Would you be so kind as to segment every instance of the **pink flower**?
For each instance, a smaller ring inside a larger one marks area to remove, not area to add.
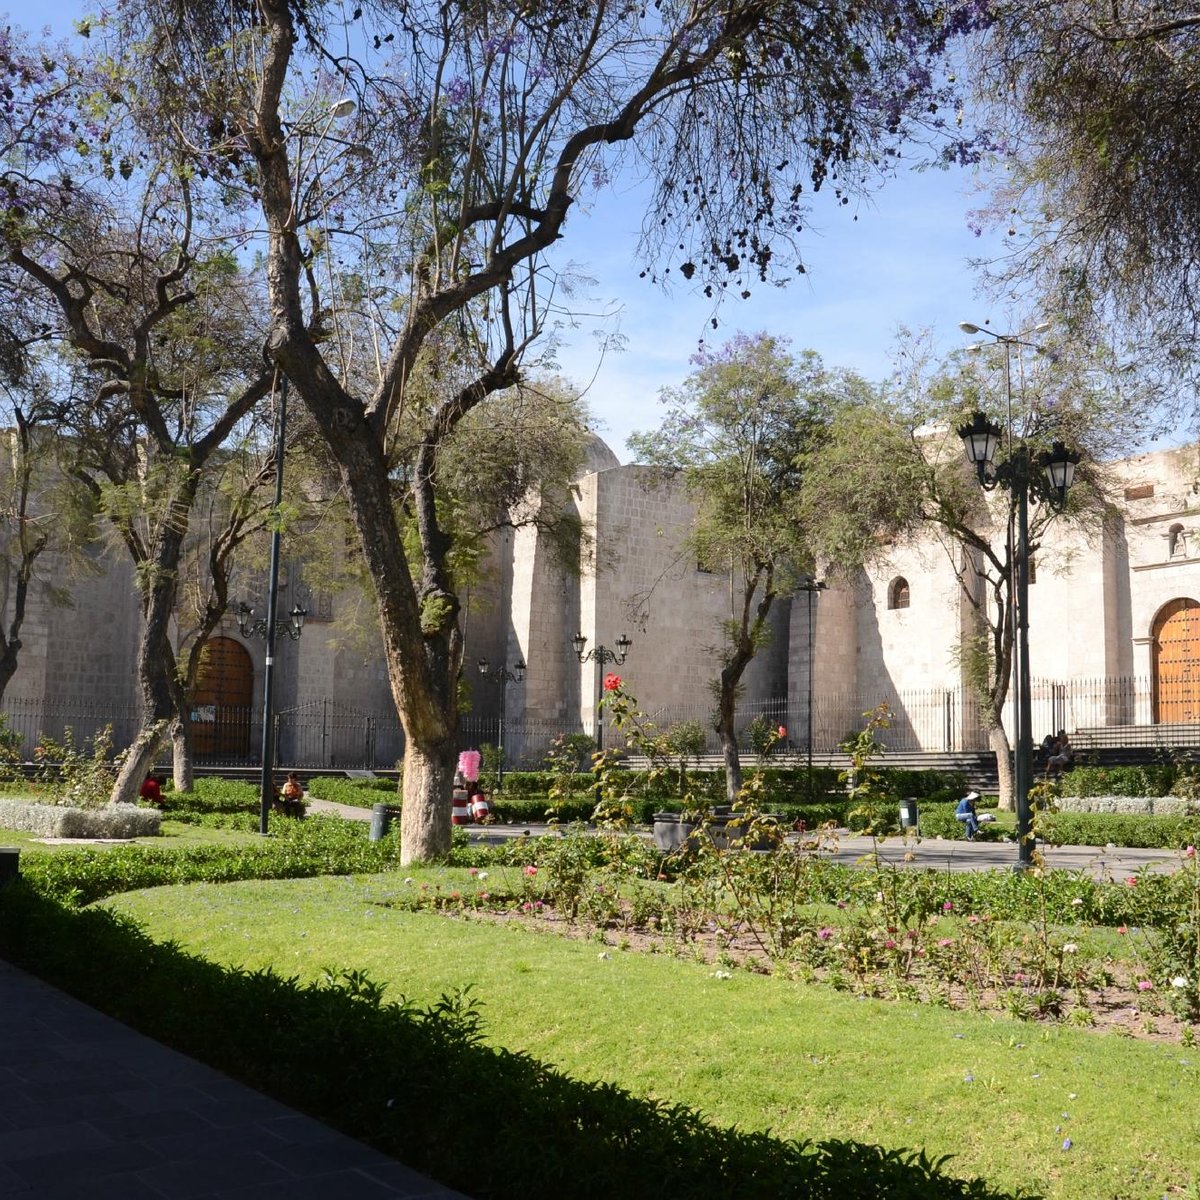
[[[1130,876],[1125,878],[1125,883],[1127,887],[1133,888],[1137,886],[1137,876]]]
[[[527,902],[522,905],[522,911],[527,913],[533,911],[533,904]]]
[[[1196,854],[1196,848],[1193,844],[1186,847],[1184,853],[1184,857],[1191,859],[1195,858]]]
[[[607,692],[613,692],[619,689],[622,685],[621,677],[614,673],[609,673],[605,675],[603,682],[603,689]]]
[[[479,893],[479,899],[483,902],[487,902],[490,898],[490,894],[485,891]]]
[[[888,938],[884,943],[884,948],[891,950],[896,948],[896,942],[892,939]]]
[[[818,938],[822,940],[828,940],[834,936],[834,929],[827,927],[823,927],[817,931]]]
[[[1013,973],[1013,981],[1019,983],[1023,982],[1027,979],[1027,975],[1023,972],[1018,971]]]
[[[787,734],[786,726],[780,725],[777,730],[777,734],[779,738],[786,738]]]
[[[1119,935],[1124,935],[1128,933],[1128,929],[1126,925],[1122,925],[1116,928]]]
[[[954,944],[953,939],[948,938],[944,938],[939,940],[938,945],[941,947],[948,947]]]
[[[943,911],[952,911],[954,906],[952,901],[947,900],[943,905]]]
[[[970,915],[967,919],[967,924],[972,925],[979,923],[979,918],[975,915]]]
[[[1139,991],[1148,991],[1153,989],[1153,983],[1149,980],[1138,980],[1136,986]]]
[[[472,867],[468,868],[468,872],[469,876],[473,877],[477,876],[478,872],[478,868]]]
[[[532,877],[537,875],[537,867],[533,865],[526,865],[523,869],[524,874],[527,876]]]

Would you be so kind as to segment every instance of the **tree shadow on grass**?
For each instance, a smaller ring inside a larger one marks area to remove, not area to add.
[[[129,918],[102,910],[79,910],[41,895],[24,880],[0,889],[0,954],[124,1022],[481,1200],[580,1200],[649,1197],[844,1200],[857,1198],[998,1200],[1013,1194],[947,1176],[921,1153],[839,1140],[803,1143],[716,1125],[691,1108],[638,1098],[612,1084],[580,1082],[527,1055],[484,1045],[477,1008],[468,996],[446,997],[426,1010],[382,1001],[382,989],[354,970],[311,986],[271,973],[225,968],[184,952],[177,944],[155,942]]]

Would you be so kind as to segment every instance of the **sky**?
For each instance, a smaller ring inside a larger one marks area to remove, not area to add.
[[[981,298],[971,259],[999,254],[999,238],[972,234],[967,215],[986,201],[978,182],[967,170],[948,171],[902,172],[866,201],[843,208],[830,203],[818,209],[801,243],[808,272],[783,290],[759,284],[748,301],[731,298],[719,310],[720,329],[711,329],[712,304],[680,280],[670,292],[639,276],[644,265],[635,256],[644,208],[644,193],[620,180],[589,207],[574,205],[559,246],[562,266],[569,261],[596,283],[586,290],[585,312],[616,314],[600,321],[582,317],[579,328],[562,331],[558,362],[565,377],[584,387],[596,429],[623,462],[631,460],[624,441],[630,433],[655,428],[663,411],[657,400],[660,388],[681,384],[692,368],[689,361],[702,337],[715,346],[739,331],[789,337],[794,350],[814,349],[830,367],[851,369],[875,381],[887,377],[899,327],[930,331],[935,350],[945,353],[970,341],[957,327],[964,319],[1002,331],[1032,323],[1041,314],[1014,313]],[[93,7],[77,0],[9,0],[10,21],[36,33],[48,24],[57,35],[69,35],[74,20]],[[600,354],[596,334],[620,332],[623,350]]]

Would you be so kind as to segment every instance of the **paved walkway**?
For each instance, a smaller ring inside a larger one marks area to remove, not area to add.
[[[465,1200],[461,1196],[376,1151],[159,1044],[0,960],[0,1196],[24,1200],[341,1200]]]
[[[843,830],[835,842],[821,850],[833,860],[850,865],[877,849],[882,860],[891,864],[952,871],[974,871],[1012,868],[1018,857],[1014,842],[981,840],[905,839],[898,835],[876,843],[869,838],[850,834]],[[1094,877],[1124,878],[1142,869],[1161,872],[1177,869],[1180,855],[1170,850],[1066,846],[1040,848],[1050,867],[1087,872]],[[517,837],[546,835],[556,828],[541,823],[464,827],[473,841],[496,845]],[[311,799],[307,802],[312,810],[369,822],[371,810]]]

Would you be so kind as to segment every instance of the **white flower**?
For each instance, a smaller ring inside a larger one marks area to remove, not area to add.
[[[732,977],[731,972],[723,970],[718,970],[712,973],[712,977],[716,979],[729,979]]]
[[[1066,943],[1063,947],[1064,953],[1073,954],[1077,952],[1078,948],[1077,944],[1073,943]]]
[[[488,878],[488,871],[480,871],[476,877],[480,880],[484,880]]]
[[[1188,985],[1188,981],[1186,977],[1182,976],[1177,976],[1172,979],[1172,987],[1179,989],[1186,988]]]
[[[1071,905],[1077,907],[1082,906],[1084,902],[1082,898],[1076,897],[1071,901]]]
[[[602,951],[598,954],[598,958],[602,960],[606,960],[611,958],[611,955],[607,952]]]
[[[414,877],[406,877],[403,881],[406,885],[415,883]]]

